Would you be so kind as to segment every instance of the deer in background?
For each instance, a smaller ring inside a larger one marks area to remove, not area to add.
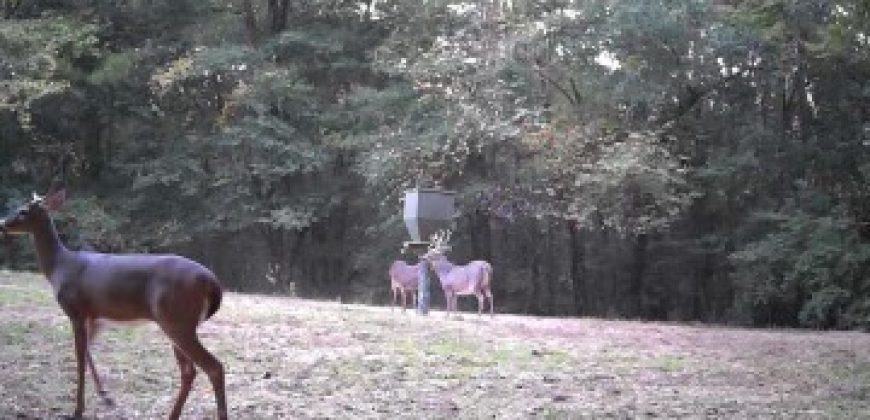
[[[191,389],[198,365],[210,379],[215,396],[219,419],[227,419],[223,365],[203,347],[197,335],[197,327],[217,311],[221,303],[222,289],[213,273],[200,264],[180,256],[170,255],[127,254],[122,255],[68,250],[59,239],[49,212],[60,210],[65,200],[65,190],[50,192],[43,198],[37,196],[0,222],[0,231],[9,234],[31,234],[34,241],[39,265],[51,285],[57,301],[72,323],[77,371],[76,405],[73,418],[81,418],[84,411],[84,388],[86,362],[91,371],[98,393],[105,398],[105,393],[90,354],[89,344],[95,337],[101,320],[130,321],[142,319],[154,321],[170,339],[181,374],[181,385],[169,418],[177,419]]]
[[[417,298],[416,294],[418,287],[420,264],[411,265],[402,260],[397,260],[392,263],[388,272],[390,278],[393,297],[393,306],[397,305],[398,294],[401,294],[402,300],[402,309],[405,310],[407,305],[407,295],[411,293],[413,305],[416,306]]]
[[[451,233],[447,232],[434,234],[430,241],[430,247],[425,257],[430,263],[440,282],[445,297],[447,316],[452,311],[456,311],[458,296],[475,295],[478,300],[478,313],[482,314],[485,302],[485,298],[489,298],[490,308],[490,315],[494,314],[494,303],[491,289],[492,273],[492,267],[488,262],[480,260],[472,261],[465,265],[456,265],[450,262],[444,254],[449,249],[446,245]]]

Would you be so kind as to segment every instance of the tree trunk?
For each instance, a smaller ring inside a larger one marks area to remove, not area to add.
[[[525,308],[524,312],[530,314],[536,314],[540,313],[540,307],[539,303],[540,293],[539,283],[541,271],[540,266],[541,252],[536,248],[532,248],[527,246],[523,246],[518,250],[525,251],[526,255],[531,255],[531,277],[528,282],[532,289],[526,296]],[[537,237],[537,229],[533,221],[530,227],[526,227],[530,232],[530,239],[529,243],[535,243],[541,239]]]
[[[483,259],[491,263],[492,263],[492,233],[491,228],[490,217],[488,213],[481,213],[481,216],[479,222],[482,226],[482,236],[481,241],[482,249],[480,254]]]
[[[259,31],[257,24],[256,15],[251,0],[243,0],[242,5],[244,24],[247,34],[249,43],[253,46],[256,46],[259,42]]]
[[[645,234],[639,234],[636,238],[633,253],[634,264],[633,264],[630,283],[631,287],[630,293],[633,307],[629,308],[629,312],[641,317],[647,316],[644,306],[644,276],[646,269],[646,253],[648,245],[648,236]]]
[[[6,20],[12,18],[16,11],[21,6],[22,0],[6,0],[3,2],[4,8],[3,16]]]
[[[571,260],[570,271],[572,283],[574,311],[575,315],[579,316],[584,314],[584,307],[585,279],[586,275],[585,270],[585,239],[581,237],[576,223],[569,222],[569,228],[571,255]]]
[[[545,222],[544,227],[544,267],[545,282],[547,289],[547,297],[546,308],[544,313],[550,315],[555,315],[557,306],[556,292],[558,275],[556,260],[554,253],[553,238],[552,232],[554,226],[549,222]]]
[[[287,16],[289,0],[268,0],[268,8],[270,24],[270,33],[273,35],[277,34],[285,30],[287,25]]]
[[[492,263],[492,249],[490,219],[487,212],[476,210],[468,216],[468,221],[469,225],[468,228],[471,253],[471,259],[481,259]]]
[[[539,314],[539,308],[538,302],[539,296],[539,290],[538,283],[540,276],[539,257],[536,253],[533,257],[532,261],[530,285],[531,285],[532,289],[527,298],[524,312],[528,314]]]

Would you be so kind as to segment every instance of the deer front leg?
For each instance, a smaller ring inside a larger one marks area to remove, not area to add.
[[[454,291],[449,291],[445,293],[445,298],[447,309],[447,317],[449,318],[451,314],[455,309],[455,303],[456,296]]]
[[[84,409],[84,399],[85,361],[87,353],[87,336],[85,324],[83,320],[75,318],[71,318],[74,337],[75,357],[77,366],[76,375],[77,379],[76,398],[76,407],[72,418],[79,419],[82,417]]]
[[[92,375],[98,395],[103,399],[104,404],[111,406],[115,403],[108,395],[97,371],[92,356],[92,346],[101,327],[99,323],[96,319],[91,318],[86,321],[86,334],[87,338],[86,351],[86,360]]]
[[[399,294],[402,295],[402,312],[405,312],[405,309],[408,309],[408,298],[406,294],[405,293],[405,289],[399,289]]]

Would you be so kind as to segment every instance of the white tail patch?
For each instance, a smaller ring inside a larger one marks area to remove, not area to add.
[[[204,303],[202,309],[201,314],[199,320],[199,324],[200,324],[205,321],[208,316],[208,311],[210,307],[210,302],[208,298],[205,298],[203,302]]]

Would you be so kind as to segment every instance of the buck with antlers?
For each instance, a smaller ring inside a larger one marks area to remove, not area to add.
[[[411,294],[413,305],[416,306],[416,294],[418,287],[420,264],[412,265],[400,260],[393,262],[388,272],[390,278],[393,297],[393,306],[397,304],[399,294],[401,294],[403,312],[406,308],[407,304],[407,296]]]
[[[439,279],[445,298],[447,314],[457,309],[458,296],[475,295],[478,300],[478,313],[482,314],[485,302],[485,298],[489,298],[490,308],[490,313],[494,315],[494,306],[491,288],[492,274],[492,267],[488,262],[480,260],[472,261],[465,265],[456,265],[450,262],[444,254],[449,249],[446,245],[451,234],[450,230],[434,234],[430,241],[429,250],[425,255]]]
[[[101,320],[129,321],[143,319],[154,321],[170,339],[181,374],[181,386],[169,417],[174,420],[179,417],[195,376],[197,366],[205,372],[213,386],[219,419],[227,419],[223,365],[203,347],[197,335],[197,327],[217,311],[221,302],[222,290],[214,274],[202,265],[180,256],[135,254],[121,255],[70,251],[60,242],[49,212],[59,210],[65,201],[65,190],[51,192],[43,198],[37,196],[0,222],[0,233],[33,235],[39,266],[51,285],[59,305],[72,324],[77,372],[74,418],[80,418],[84,410],[84,387],[86,363],[90,368],[98,393],[105,398],[105,393],[91,357],[89,343],[94,339]]]

